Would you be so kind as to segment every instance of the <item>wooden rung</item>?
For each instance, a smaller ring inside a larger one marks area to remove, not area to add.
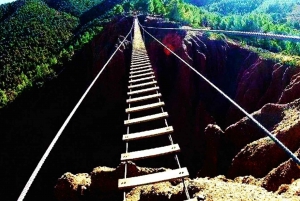
[[[130,74],[137,74],[147,72],[153,70],[150,68],[147,69],[135,71],[130,71]]]
[[[124,179],[119,179],[118,182],[118,187],[120,190],[125,189],[132,188],[137,186],[144,185],[161,182],[168,181],[170,181],[186,177],[190,176],[189,175],[187,168],[179,168],[181,169],[170,170],[168,171],[151,174],[140,176],[135,177],[131,177]]]
[[[180,148],[178,144],[172,144],[174,145],[170,145],[162,147],[154,148],[145,150],[137,151],[126,153],[121,154],[121,161],[125,161],[132,160],[132,161],[137,160],[154,157],[168,154],[180,152]]]
[[[166,112],[162,112],[164,113],[160,113],[152,115],[145,116],[141,117],[128,120],[125,120],[124,123],[126,126],[134,124],[146,122],[159,119],[168,117],[168,113]]]
[[[140,66],[145,65],[148,63],[149,63],[148,66],[150,64],[150,60],[146,59],[143,59],[143,60],[136,62],[138,61],[132,61],[130,65],[132,67],[130,68],[135,67],[142,65]]]
[[[136,55],[132,55],[132,59],[140,58],[147,57],[149,56],[146,54],[134,54]]]
[[[162,97],[161,96],[160,92],[159,94],[156,94],[144,96],[135,98],[127,99],[126,102],[128,103],[132,103],[142,101],[151,99],[156,98]]]
[[[147,55],[146,51],[145,53],[140,53],[132,54],[132,57],[138,57],[143,56],[147,56]]]
[[[137,50],[133,50],[133,53],[138,53],[143,52],[141,53],[147,52],[145,48],[141,49],[143,48]]]
[[[136,60],[145,59],[149,59],[148,55],[146,53],[145,55],[135,56],[132,57],[132,60]]]
[[[159,87],[157,86],[155,87],[153,87],[139,90],[133,91],[127,93],[128,95],[132,95],[144,93],[152,91],[159,90]]]
[[[141,77],[149,75],[153,75],[155,73],[151,72],[146,73],[137,75],[132,75],[129,77],[130,79],[135,78]]]
[[[145,65],[150,65],[150,62],[148,61],[145,61],[141,62],[132,62],[131,67],[137,67]]]
[[[134,53],[133,52],[132,57],[141,56],[147,55],[147,52],[142,52],[144,53]]]
[[[145,65],[147,66],[138,67],[134,67],[136,68],[131,67],[130,70],[139,70],[147,68],[151,68],[153,66],[149,65]]]
[[[131,63],[137,63],[149,61],[148,62],[150,61],[148,57],[144,56],[146,57],[134,58],[132,58]]]
[[[148,138],[172,133],[174,131],[172,126],[168,126],[170,127],[167,127],[151,130],[140,132],[134,133],[123,135],[123,141],[139,140],[140,139]]]
[[[147,54],[147,51],[142,51],[144,50],[137,52],[133,52],[132,55],[140,55]]]
[[[157,84],[157,81],[150,81],[152,82],[148,82],[140,84],[132,85],[128,86],[128,89],[131,89],[145,86]]]
[[[141,106],[140,106],[129,108],[126,109],[126,113],[138,112],[141,111],[149,109],[151,109],[164,106],[165,105],[164,102],[156,102],[158,103],[149,104]]]
[[[134,56],[130,59],[133,60],[137,60],[144,59],[148,59],[149,58],[147,54],[145,54],[143,55]]]
[[[142,78],[133,80],[129,80],[129,83],[133,83],[143,81],[154,79],[155,79],[155,76],[149,76],[151,77]]]

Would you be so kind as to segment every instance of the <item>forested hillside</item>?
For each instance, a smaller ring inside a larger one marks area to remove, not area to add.
[[[103,25],[111,19],[115,14],[115,9],[113,4],[107,11],[98,13],[91,18],[84,18],[84,15],[92,16],[94,6],[100,6],[107,9],[107,5],[102,1],[90,1],[86,0],[76,1],[71,0],[67,1],[44,0],[20,0],[9,4],[0,5],[0,104],[0,108],[6,105],[17,97],[21,92],[34,86],[41,87],[45,81],[53,79],[61,70],[64,62],[72,59],[72,55],[95,36],[101,32]]]
[[[193,0],[109,0],[18,0],[17,2],[0,5],[0,109],[12,101],[23,91],[34,86],[42,86],[45,81],[53,79],[63,68],[63,63],[72,59],[72,55],[95,36],[101,32],[105,24],[118,15],[125,15],[130,16],[133,11],[138,11],[143,14],[158,14],[172,21],[176,21],[182,25],[187,25],[198,28],[228,30],[249,31],[293,35],[300,35],[300,25],[299,21],[300,5],[298,0],[285,1],[261,0],[248,1],[234,0],[207,0],[203,1]],[[250,45],[289,56],[291,63],[295,63],[296,58],[291,55],[300,55],[300,44],[288,41],[238,37],[231,38],[241,42],[241,45]],[[224,39],[224,36],[214,38]]]

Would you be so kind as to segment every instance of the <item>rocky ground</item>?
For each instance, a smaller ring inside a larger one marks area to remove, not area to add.
[[[207,164],[199,171],[198,175],[203,177],[199,177],[192,179],[186,179],[185,182],[192,197],[198,196],[206,200],[296,200],[300,200],[300,168],[283,152],[270,140],[261,133],[255,130],[254,125],[250,122],[248,118],[243,118],[235,124],[231,125],[223,132],[218,126],[211,124],[205,129],[207,144],[206,154]],[[72,173],[66,173],[59,179],[55,188],[55,193],[57,200],[61,201],[94,200],[103,200],[120,199],[120,192],[117,187],[117,182],[119,178],[123,178],[124,168],[124,164],[120,164],[117,168],[99,167],[95,168],[90,174],[85,173],[73,175]],[[260,110],[253,113],[254,117],[259,120],[280,140],[299,157],[300,153],[299,145],[300,133],[300,98],[290,103],[284,104],[267,104]],[[184,200],[183,186],[180,181],[173,181],[138,187],[133,189],[126,195],[129,201],[176,200]],[[225,147],[220,144],[236,147],[226,154],[235,155],[232,160],[229,168],[227,177],[218,175],[216,170],[219,160],[224,160],[219,152],[223,152]],[[165,171],[169,169],[161,168],[144,168],[136,166],[134,163],[129,163],[128,170],[128,176],[130,177]],[[213,177],[204,177],[210,174]]]
[[[197,197],[201,198],[200,200],[212,201],[219,200],[230,200],[235,201],[248,200],[259,201],[263,200],[282,201],[280,200],[293,201],[300,200],[300,179],[293,180],[290,185],[284,184],[280,185],[278,189],[274,192],[268,191],[264,188],[260,186],[264,184],[264,179],[260,180],[250,176],[238,177],[233,180],[228,179],[224,176],[219,176],[212,178],[207,177],[203,178],[187,179],[186,178],[185,183],[188,187],[188,191],[192,197]],[[83,173],[74,175],[70,173],[66,173],[59,179],[55,188],[55,193],[57,200],[62,201],[99,200],[119,200],[121,194],[117,187],[117,182],[118,178],[122,178],[124,165],[122,163],[118,168],[99,167],[95,168],[90,174]],[[128,201],[164,201],[166,200],[181,201],[186,199],[183,189],[183,184],[179,181],[174,181],[172,182],[164,182],[151,185],[147,185],[135,188],[130,191],[126,195]],[[157,169],[136,167],[134,163],[129,163],[129,176],[136,176],[169,170],[162,168]]]

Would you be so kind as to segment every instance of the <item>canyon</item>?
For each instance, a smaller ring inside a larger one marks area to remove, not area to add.
[[[292,185],[299,186],[300,170],[285,153],[281,150],[254,124],[166,49],[146,35],[146,46],[169,116],[169,120],[174,127],[173,140],[179,143],[182,151],[179,156],[183,166],[188,167],[190,174],[189,184],[192,195],[204,195],[207,200],[238,200],[250,194],[235,196],[240,189],[259,192],[267,197],[257,197],[257,200],[270,199],[279,200],[286,196],[291,200],[299,200],[299,190]],[[126,97],[131,51],[131,43],[129,38],[107,67],[74,117],[54,149],[33,186],[28,199],[53,200],[117,200],[123,197],[116,187],[117,178],[122,178],[122,165],[119,158],[125,147],[120,137],[126,132],[122,121],[125,119]],[[154,30],[148,31],[170,48],[250,113],[298,156],[300,142],[300,68],[280,64],[264,58],[238,44],[224,40],[213,40],[202,32]],[[73,60],[67,63],[64,70],[56,80],[50,81],[43,87],[27,92],[14,103],[0,113],[0,118],[9,131],[3,140],[2,153],[15,152],[15,159],[7,158],[2,164],[13,168],[5,171],[3,176],[20,180],[11,193],[20,192],[31,172],[51,140],[88,85],[103,66],[117,45],[129,31],[132,21],[129,17],[115,20],[107,25],[102,33],[75,55]],[[128,193],[131,200],[184,200],[179,182],[155,184],[155,190],[149,190],[150,187],[140,187]],[[145,174],[151,172],[166,171],[170,164],[166,160],[166,164],[141,163],[131,164],[132,175]],[[144,26],[165,27],[178,27],[177,23],[167,22],[159,18],[142,16],[138,19]],[[219,194],[212,193],[207,189],[213,189],[214,185],[229,186],[228,189],[222,189]],[[28,160],[32,161],[22,166],[18,166]],[[89,174],[75,174],[80,172],[92,172]],[[29,137],[21,133],[30,133]],[[32,147],[36,154],[32,156]],[[13,127],[17,121],[18,127]],[[11,143],[14,146],[4,146]],[[24,173],[20,179],[20,172]]]

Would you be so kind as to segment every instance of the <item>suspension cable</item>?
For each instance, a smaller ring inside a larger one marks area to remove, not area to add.
[[[270,33],[252,32],[238,31],[220,30],[201,29],[193,28],[168,28],[152,27],[142,26],[141,24],[142,28],[154,29],[169,30],[174,30],[193,31],[209,32],[216,33],[221,33],[230,35],[245,36],[251,36],[263,38],[270,38],[284,40],[292,41],[296,42],[300,42],[300,37],[298,36],[289,35],[275,34]]]
[[[146,33],[150,36],[156,41],[169,51],[174,55],[186,65],[193,71],[198,75],[199,75],[201,79],[202,79],[206,82],[224,97],[230,102],[238,109],[243,113],[251,120],[261,129],[262,129],[265,134],[269,137],[282,149],[287,153],[298,166],[300,165],[300,161],[294,153],[293,153],[280,141],[261,124],[251,115],[246,111],[239,105],[227,95],[220,89],[215,85],[199,72],[184,60],[173,51],[157,39],[142,27]]]
[[[123,44],[131,32],[133,28],[133,25],[130,30],[126,36],[111,56],[97,75],[85,92],[80,99],[67,118],[55,136],[51,143],[42,157],[39,162],[29,179],[21,193],[17,201],[23,201],[28,191],[36,177],[45,161],[64,130],[71,119],[82,102],[99,77],[105,69],[106,67]]]

